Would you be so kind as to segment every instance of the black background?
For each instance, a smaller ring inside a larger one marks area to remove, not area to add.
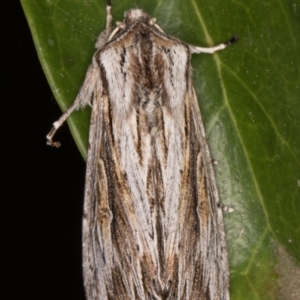
[[[1,253],[1,299],[84,299],[81,250],[81,229],[85,168],[85,163],[75,145],[67,126],[62,127],[56,138],[63,144],[61,148],[57,149],[46,146],[45,137],[54,122],[61,114],[50,89],[36,54],[30,31],[19,1],[3,1],[1,11],[1,120],[1,156],[2,160],[1,177],[1,191],[3,191],[1,199]]]

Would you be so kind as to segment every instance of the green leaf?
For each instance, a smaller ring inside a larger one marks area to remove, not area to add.
[[[165,32],[191,44],[202,46],[216,45],[230,38],[236,33],[240,35],[240,41],[229,48],[213,55],[195,55],[192,61],[194,85],[196,89],[212,155],[218,162],[215,171],[222,202],[236,210],[231,214],[224,213],[231,274],[231,300],[264,299],[293,299],[292,294],[299,295],[299,288],[292,284],[292,279],[299,270],[300,252],[300,96],[300,5],[299,1],[245,1],[197,0],[133,1],[115,0],[113,4],[114,21],[122,21],[124,11],[138,6],[150,14]],[[64,0],[21,0],[27,17],[39,57],[52,90],[62,110],[66,110],[75,98],[92,58],[96,37],[105,27],[105,1],[87,0],[68,1]],[[82,155],[86,158],[90,110],[86,109],[72,115],[68,121],[72,133]]]

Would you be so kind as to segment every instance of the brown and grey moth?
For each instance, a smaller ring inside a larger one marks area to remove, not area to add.
[[[111,4],[108,0],[106,29],[98,36],[96,50],[81,88],[73,104],[54,125],[47,137],[49,145],[60,146],[51,140],[56,131],[74,110],[88,105],[92,106],[87,162],[83,226],[83,264],[84,282],[87,299],[142,300],[184,299],[229,300],[229,273],[223,221],[213,169],[199,108],[191,76],[191,53],[212,53],[225,48],[237,40],[237,35],[226,43],[210,48],[192,46],[165,34],[154,19],[140,9],[134,9],[127,11],[123,22],[118,22],[116,28],[112,28]]]

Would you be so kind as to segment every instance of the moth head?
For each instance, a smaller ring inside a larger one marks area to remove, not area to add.
[[[125,11],[125,15],[124,22],[125,26],[128,26],[134,22],[140,19],[145,22],[148,23],[150,22],[150,18],[149,15],[144,12],[140,9],[132,9],[126,12]]]
[[[151,18],[148,14],[144,12],[140,9],[132,9],[130,10],[125,12],[125,14],[123,22],[116,22],[117,26],[112,32],[107,41],[111,41],[114,36],[122,30],[129,27],[133,24],[137,22],[142,22],[155,27],[160,31],[163,32],[163,31],[156,23],[156,18]]]

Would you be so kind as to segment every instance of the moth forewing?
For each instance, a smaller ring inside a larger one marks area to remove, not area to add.
[[[139,9],[133,9],[126,12],[124,21],[112,29],[111,5],[107,5],[107,29],[97,38],[97,50],[75,102],[55,124],[47,137],[49,145],[60,146],[51,138],[73,110],[91,103],[92,107],[87,163],[83,228],[83,272],[87,299],[188,299],[229,300],[229,276],[223,220],[210,156],[200,112],[191,77],[190,57],[192,53],[212,53],[225,48],[237,40],[237,36],[228,42],[212,48],[205,48],[189,45],[165,34],[146,13]]]

